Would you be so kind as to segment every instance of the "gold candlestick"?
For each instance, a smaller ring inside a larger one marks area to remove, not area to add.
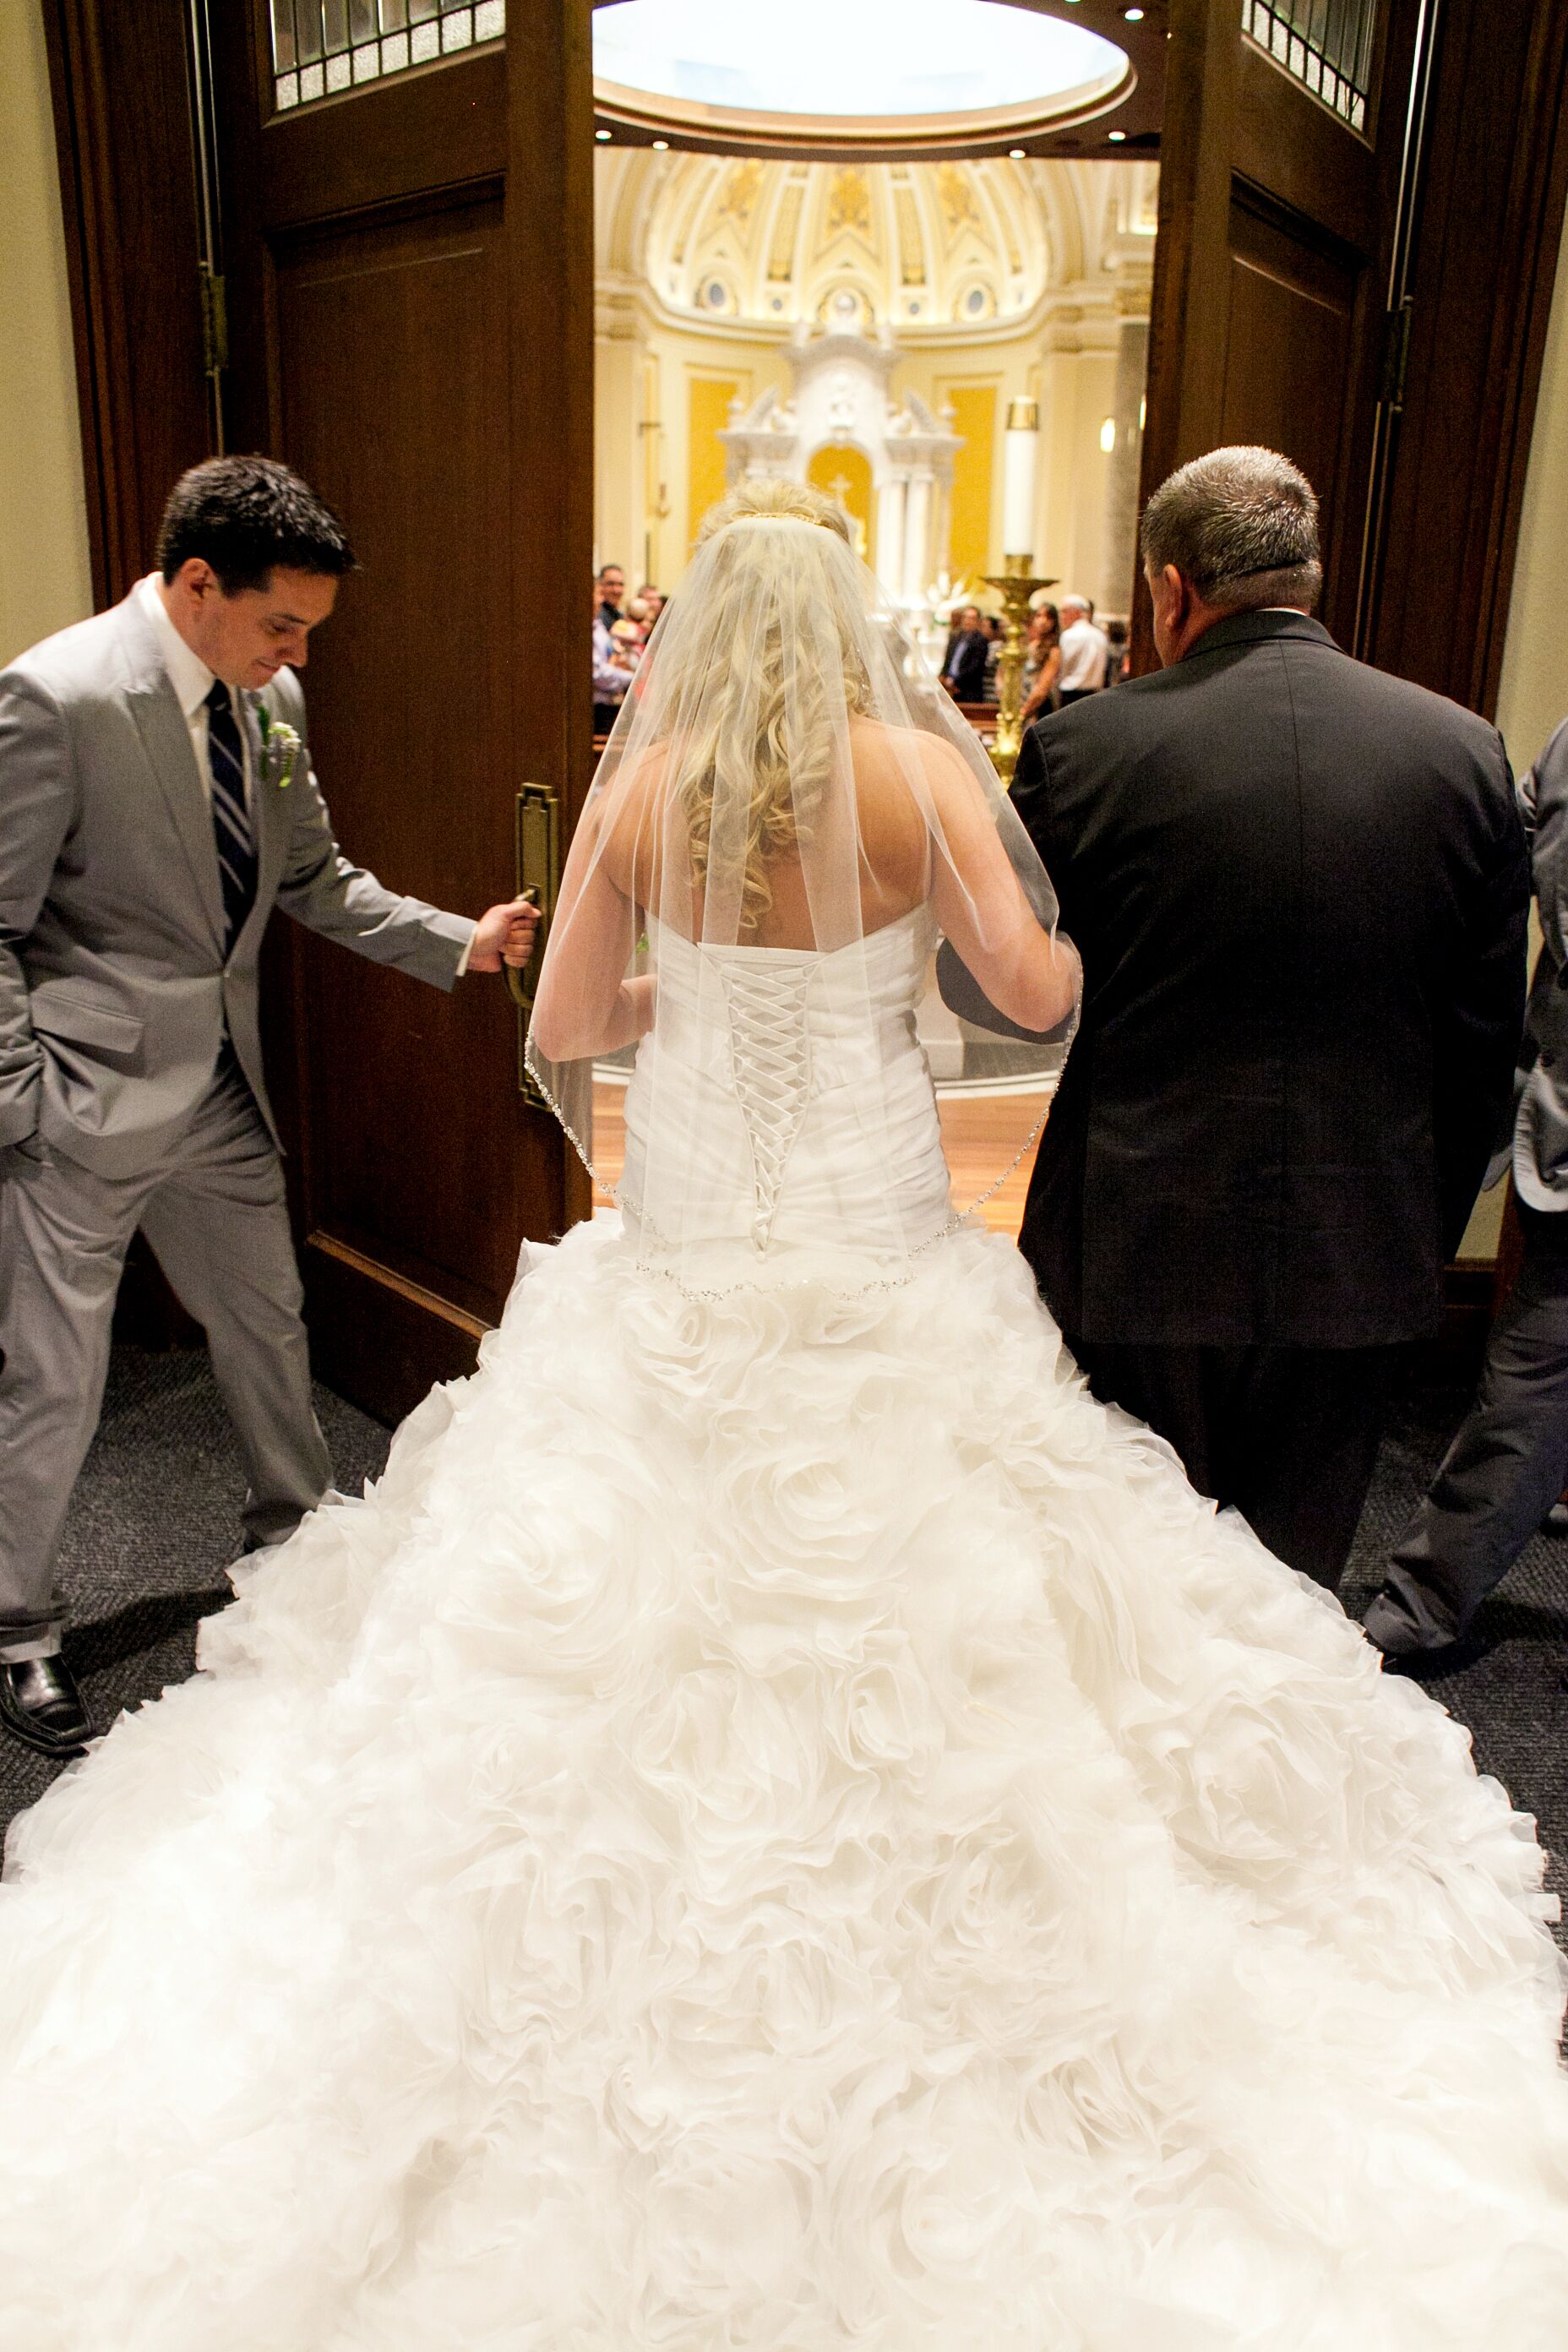
[[[1004,576],[987,576],[985,583],[997,591],[1002,600],[1005,633],[998,667],[998,722],[990,754],[1005,787],[1010,787],[1021,747],[1022,677],[1026,656],[1026,630],[1032,598],[1042,590],[1057,583],[1055,579],[1032,574],[1033,555],[1005,555]]]

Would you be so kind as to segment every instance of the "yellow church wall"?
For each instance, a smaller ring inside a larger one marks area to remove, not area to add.
[[[0,662],[9,659],[42,636],[91,613],[92,600],[68,278],[41,8],[37,0],[6,0],[0,7],[0,210],[5,226],[0,247]]]
[[[730,425],[729,404],[737,394],[748,406],[771,383],[787,390],[788,373],[778,345],[679,331],[643,321],[635,335],[600,335],[597,345],[595,532],[600,562],[622,562],[638,584],[646,574],[668,593],[683,573],[700,517],[725,488],[725,454],[718,435]]]
[[[601,331],[598,347],[596,531],[599,556],[669,590],[679,581],[701,513],[724,487],[723,430],[736,393],[748,406],[769,386],[788,393],[790,377],[783,343],[672,330],[642,315]],[[951,570],[955,580],[1001,570],[1003,431],[1007,402],[1028,393],[1040,398],[1042,425],[1037,556],[1044,569],[1120,610],[1126,595],[1111,596],[1102,578],[1108,459],[1099,446],[1100,425],[1112,405],[1116,361],[1097,350],[1041,354],[1038,333],[963,352],[947,345],[901,352],[892,391],[915,394],[938,414],[951,402],[964,446],[957,454],[952,504]],[[862,457],[856,450],[825,452],[825,479],[853,478],[850,509],[870,525],[868,544],[875,546],[875,517],[860,515]]]
[[[953,583],[976,583],[985,574],[1000,569],[994,560],[997,415],[1004,386],[999,373],[982,380],[938,379],[934,405],[952,407],[952,429],[963,437],[963,446],[956,452],[951,498],[950,564]]]

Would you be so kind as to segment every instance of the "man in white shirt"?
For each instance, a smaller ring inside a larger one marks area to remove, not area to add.
[[[1105,633],[1094,623],[1092,601],[1075,593],[1063,600],[1060,608],[1062,629],[1060,640],[1061,662],[1058,683],[1061,705],[1067,705],[1105,688],[1110,654],[1110,642]]]
[[[227,458],[196,467],[175,487],[160,532],[159,568],[115,608],[31,648],[0,677],[0,1730],[52,1759],[73,1755],[93,1728],[60,1654],[63,1608],[52,1578],[68,1502],[100,1410],[115,1293],[131,1235],[141,1227],[182,1301],[202,1325],[248,1474],[244,1521],[251,1548],[283,1538],[330,1486],[331,1467],[311,1406],[308,1355],[278,1146],[260,1055],[258,981],[260,943],[273,906],[363,955],[449,989],[462,974],[526,962],[538,917],[519,899],[493,907],[476,922],[391,892],[341,854],[310,762],[304,698],[294,674],[354,560],[341,524],[300,478],[266,458]]]

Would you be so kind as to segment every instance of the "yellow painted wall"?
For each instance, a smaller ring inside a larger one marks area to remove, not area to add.
[[[1041,354],[1038,336],[1012,339],[968,354],[946,347],[902,353],[893,379],[893,394],[915,394],[938,414],[951,398],[960,412],[953,426],[967,444],[956,459],[952,572],[980,576],[1001,569],[1002,423],[1006,400],[1030,393],[1040,398],[1042,428],[1037,554],[1043,569],[1116,610],[1124,603],[1103,579],[1106,488],[1110,463],[1098,446],[1100,423],[1114,405],[1115,355],[1086,350]],[[668,591],[679,583],[700,516],[723,487],[722,450],[715,436],[728,423],[728,401],[736,388],[748,406],[769,386],[788,394],[791,379],[782,343],[647,325],[634,346],[606,335],[599,344],[597,524],[600,560],[619,562],[641,581],[645,548],[651,548],[653,579]],[[835,451],[829,477],[849,470],[850,451]],[[661,520],[657,511],[660,482],[670,511]]]
[[[994,560],[994,509],[996,494],[996,418],[1002,382],[994,376],[983,382],[943,380],[938,387],[942,402],[953,410],[952,429],[964,440],[955,457],[951,510],[950,562],[953,581],[973,581],[1001,567]]]
[[[726,484],[726,452],[718,436],[731,424],[731,405],[741,389],[739,379],[692,373],[689,381],[688,538],[692,539],[706,511],[725,494]]]
[[[40,0],[0,0],[0,661],[7,660],[44,635],[91,613],[92,603],[68,290]]]

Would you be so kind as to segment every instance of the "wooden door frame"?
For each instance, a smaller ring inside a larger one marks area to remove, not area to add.
[[[150,566],[159,518],[174,479],[213,449],[205,372],[186,0],[135,0],[133,11],[111,0],[43,0],[75,352],[94,608],[118,602]]]

